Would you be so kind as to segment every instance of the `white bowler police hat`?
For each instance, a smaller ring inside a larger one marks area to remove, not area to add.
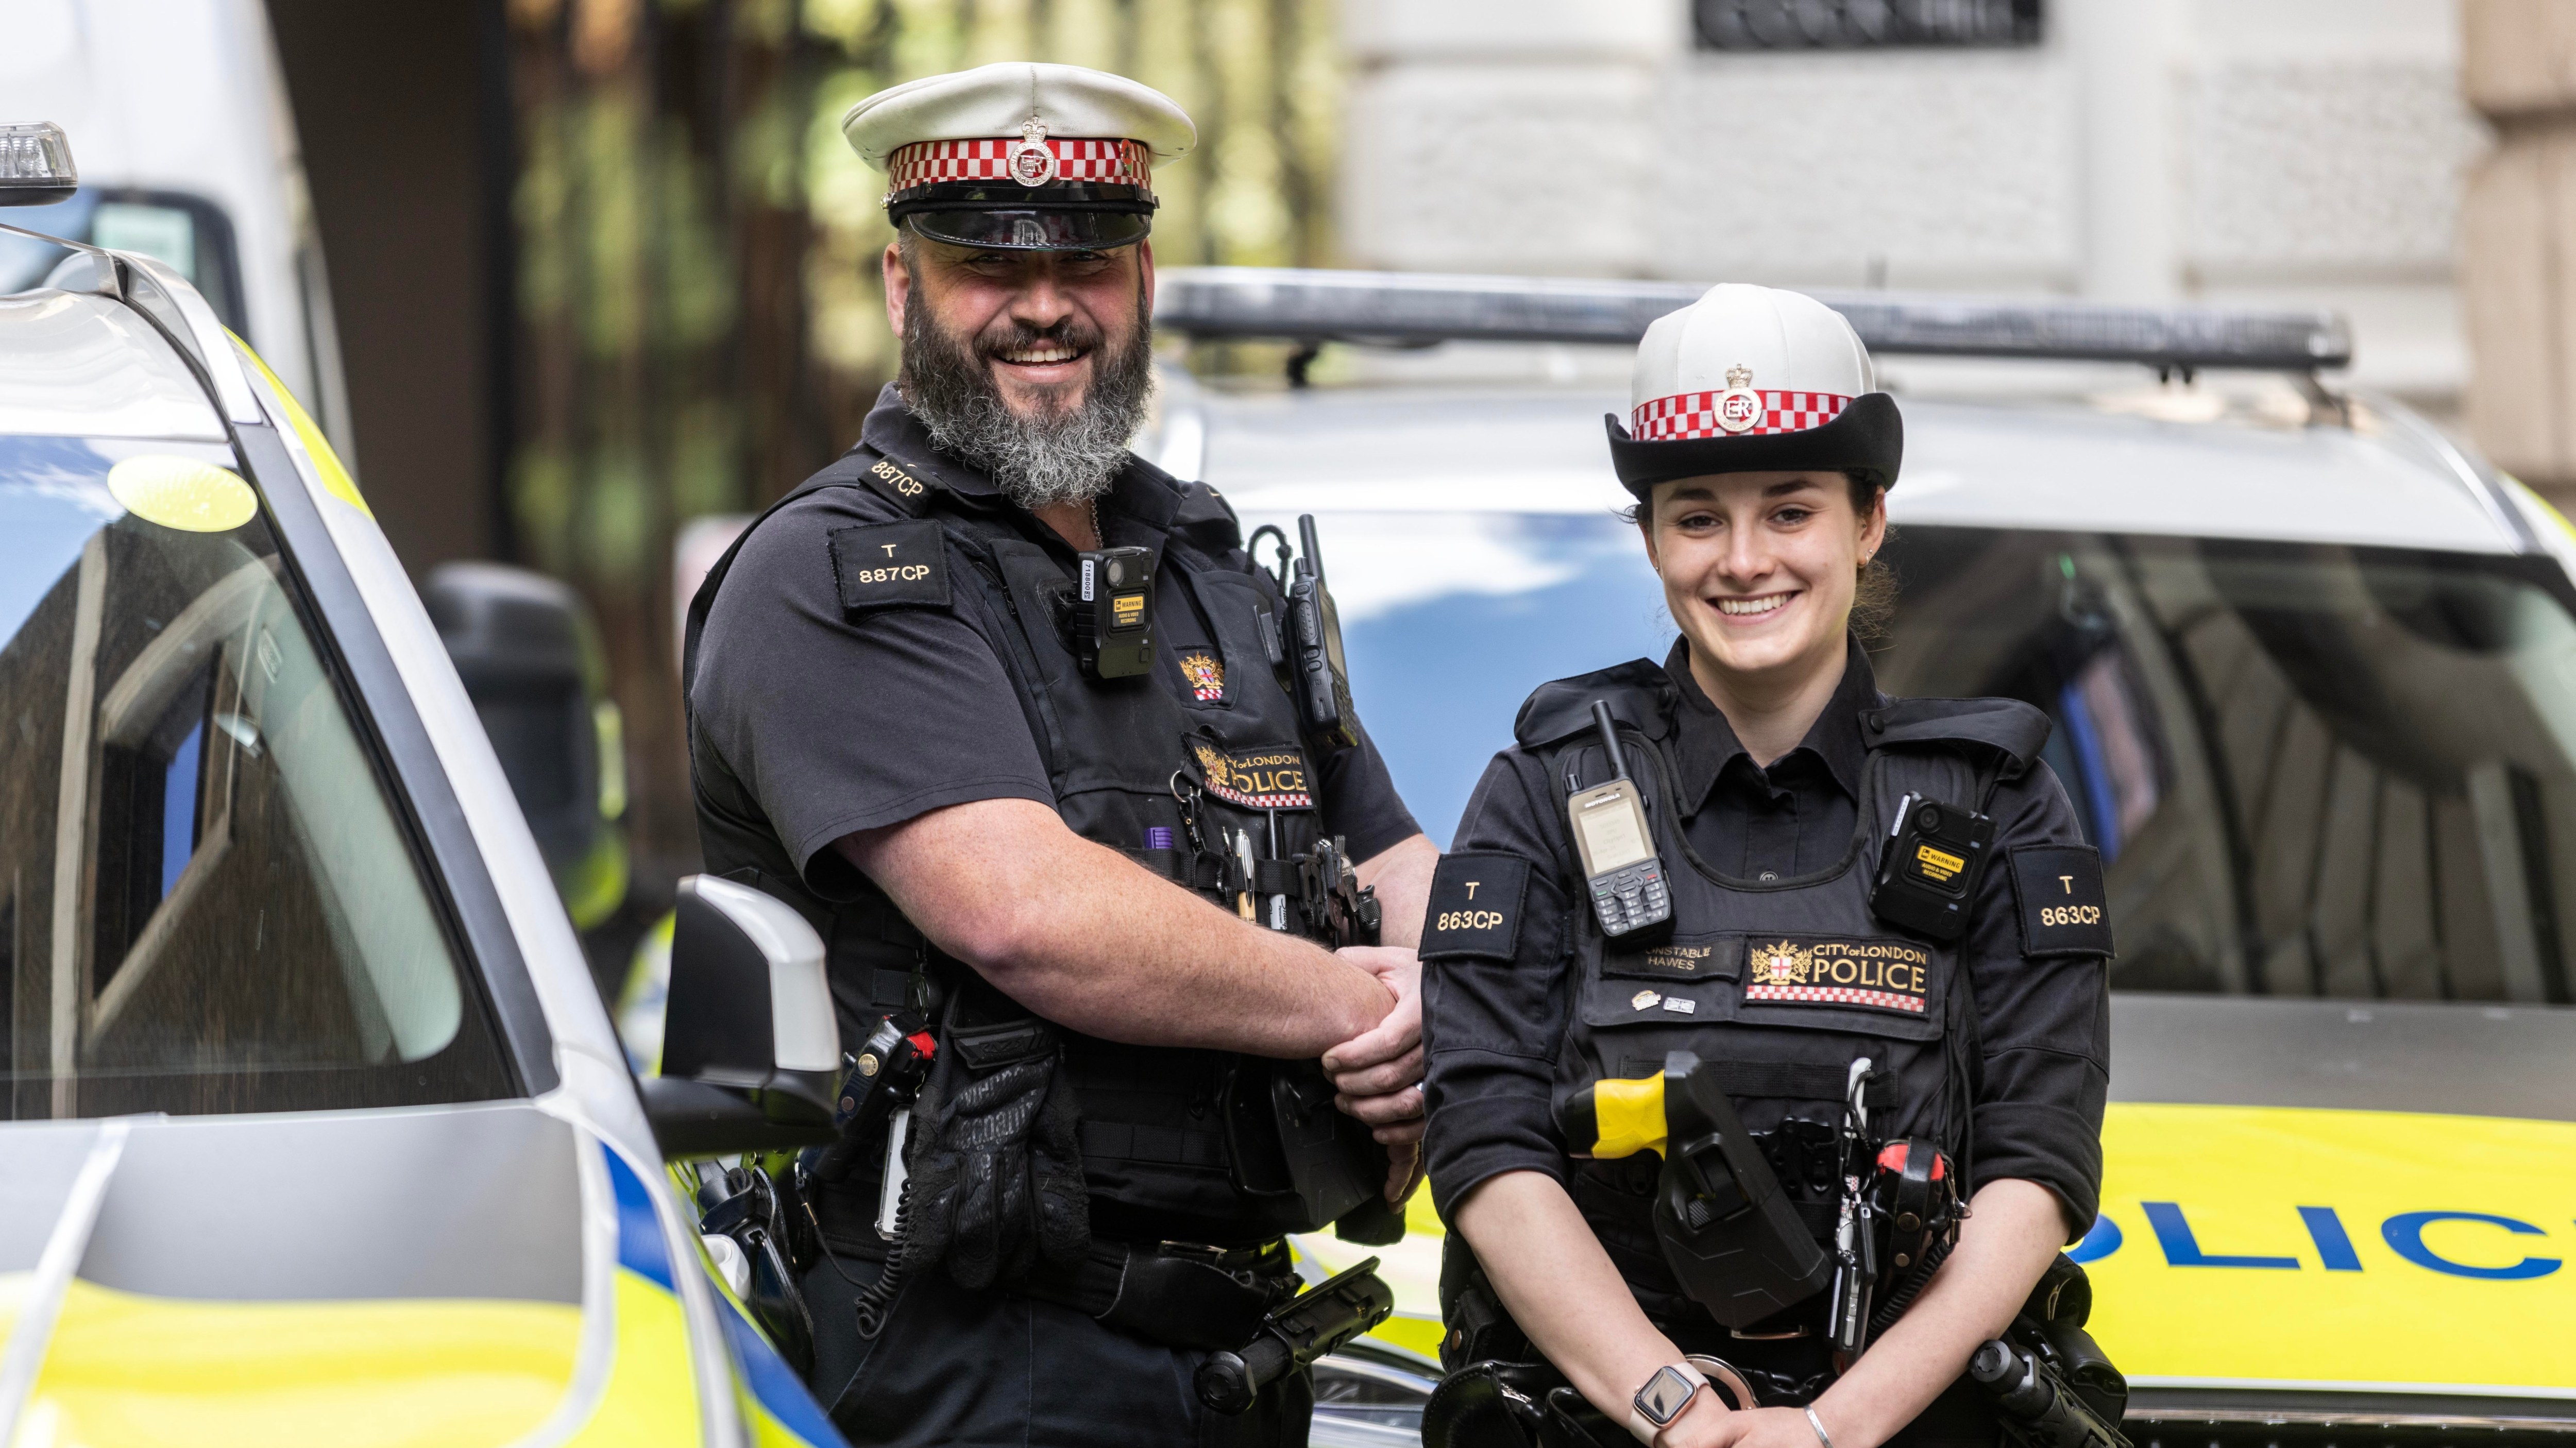
[[[1114,74],[1068,65],[1010,61],[916,80],[870,95],[843,116],[842,133],[865,162],[889,177],[885,202],[890,219],[934,239],[966,246],[1024,250],[1096,250],[1128,245],[1145,238],[1157,204],[1151,188],[1151,166],[1184,157],[1196,143],[1195,126],[1177,103],[1150,87]]]
[[[1811,469],[1850,472],[1881,488],[1893,485],[1902,459],[1902,423],[1893,397],[1877,390],[1873,365],[1864,345],[1841,314],[1801,293],[1741,284],[1721,284],[1649,326],[1635,358],[1628,423],[1606,418],[1614,464],[1624,486],[1643,499],[1656,483],[1723,472]]]

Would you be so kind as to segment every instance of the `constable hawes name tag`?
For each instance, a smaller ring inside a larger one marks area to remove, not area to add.
[[[860,614],[895,606],[945,607],[951,600],[939,525],[925,519],[833,529],[828,535],[831,562],[841,605],[847,614]]]

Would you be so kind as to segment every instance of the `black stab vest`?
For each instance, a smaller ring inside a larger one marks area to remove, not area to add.
[[[1982,809],[1998,779],[2018,776],[2036,758],[2050,725],[2042,712],[2013,700],[1884,700],[1862,713],[1866,753],[1854,834],[1840,861],[1812,874],[1765,881],[1721,877],[1692,854],[1672,802],[1681,704],[1662,666],[1643,660],[1541,687],[1524,706],[1514,728],[1519,742],[1544,757],[1552,783],[1590,788],[1610,776],[1588,712],[1594,698],[1610,701],[1671,887],[1674,925],[1668,942],[1645,948],[1615,946],[1604,937],[1578,880],[1570,883],[1568,1018],[1556,1061],[1555,1105],[1603,1078],[1652,1076],[1670,1051],[1687,1050],[1718,1066],[1746,1126],[1759,1137],[1817,1239],[1830,1242],[1838,1182],[1820,1174],[1821,1145],[1839,1125],[1848,1069],[1863,1056],[1882,1074],[1866,1095],[1872,1139],[1933,1138],[1964,1168],[1969,1158],[1970,1067],[1978,1049],[1975,1004],[1960,958],[1963,942],[1939,943],[1876,917],[1867,902],[1900,800],[1907,794]],[[1572,1183],[1574,1198],[1649,1313],[1670,1321],[1706,1321],[1675,1284],[1655,1242],[1650,1201],[1659,1157],[1581,1163]]]
[[[1050,778],[1058,811],[1070,829],[1233,911],[1237,900],[1210,868],[1224,838],[1246,832],[1259,861],[1288,861],[1324,837],[1313,752],[1302,743],[1295,704],[1274,669],[1268,640],[1286,608],[1273,582],[1243,557],[1233,511],[1205,485],[1185,485],[1155,563],[1157,618],[1195,607],[1224,670],[1221,701],[1196,702],[1166,636],[1158,637],[1152,676],[1104,681],[1083,677],[1062,622],[1077,580],[1033,531],[1043,527],[1022,511],[921,482],[890,458],[907,490],[871,468],[882,455],[864,445],[772,507],[827,486],[866,486],[942,529],[953,610],[980,610]],[[1244,1132],[1277,1132],[1265,1113],[1226,1113],[1230,1081],[1268,1064],[1227,1052],[1115,1044],[1056,1027],[1076,1097],[1094,1233],[1110,1240],[1240,1243],[1328,1225],[1304,1219],[1295,1197],[1239,1190],[1233,1162]],[[947,991],[964,992],[962,1023],[1027,1014],[927,941],[876,886],[862,878],[856,899],[833,904],[792,879],[753,882],[798,907],[822,932],[842,1040],[859,1041],[882,1013],[903,1006],[917,969]],[[735,556],[728,550],[692,600],[684,654],[684,694],[706,612]],[[1196,788],[1206,856],[1195,856],[1175,785]],[[1294,893],[1293,868],[1256,865],[1255,894]],[[875,1161],[853,1175],[849,1190],[874,1198]],[[1169,830],[1175,850],[1151,849],[1152,830]]]

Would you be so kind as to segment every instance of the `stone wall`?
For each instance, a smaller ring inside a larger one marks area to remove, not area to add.
[[[2461,283],[2474,378],[2465,409],[2474,437],[2493,459],[2567,506],[2576,493],[2576,120],[2576,7],[2540,0],[2468,0],[2464,15],[2463,80],[2468,99],[2497,126],[2499,143],[2470,180],[2462,223]]]
[[[1431,0],[1346,0],[1344,30],[1356,71],[1344,169],[1343,253],[1356,265],[1946,289],[2336,307],[2353,316],[2362,354],[2356,376],[2442,407],[2456,400],[2466,369],[2452,279],[2454,226],[2464,179],[2488,140],[2460,93],[2456,5],[2440,0],[2049,0],[2041,44],[2021,48],[1745,53],[1695,49],[1684,0],[1601,0],[1581,5]]]

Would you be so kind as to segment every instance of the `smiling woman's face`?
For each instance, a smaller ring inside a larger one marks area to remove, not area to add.
[[[1722,474],[1658,484],[1641,523],[1650,561],[1661,577],[1670,613],[1703,666],[1749,685],[1792,682],[1841,660],[1860,566],[1882,544],[1886,523],[1883,492],[1873,494],[1867,511],[1855,508],[1851,482],[1840,472],[1772,472]]]

